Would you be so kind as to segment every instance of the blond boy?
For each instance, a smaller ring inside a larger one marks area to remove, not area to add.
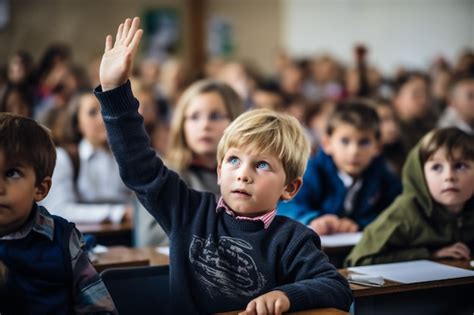
[[[142,32],[138,29],[139,19],[127,20],[119,26],[114,46],[111,36],[107,36],[105,52],[101,64],[101,85],[95,92],[101,103],[111,146],[120,168],[124,182],[136,192],[141,202],[170,236],[170,280],[171,306],[173,314],[211,313],[244,309],[248,314],[261,313],[281,313],[286,311],[320,307],[333,307],[348,310],[352,299],[349,287],[320,250],[319,238],[307,228],[291,220],[275,215],[275,206],[280,199],[291,199],[301,186],[301,178],[309,151],[308,143],[298,123],[292,118],[265,110],[246,113],[238,118],[228,127],[218,147],[218,176],[222,198],[217,204],[213,194],[199,192],[188,188],[177,174],[168,169],[149,146],[149,141],[143,129],[143,122],[137,111],[138,105],[132,94],[128,80],[133,60]]]

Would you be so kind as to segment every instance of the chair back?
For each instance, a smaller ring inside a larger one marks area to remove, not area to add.
[[[112,268],[104,270],[101,274],[102,279],[110,294],[120,315],[145,314],[169,314],[169,265],[162,266],[129,267],[123,268]]]

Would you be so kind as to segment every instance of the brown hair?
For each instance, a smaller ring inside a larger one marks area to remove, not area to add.
[[[56,153],[54,145],[49,132],[47,129],[32,119],[9,113],[0,113],[0,151],[3,151],[6,161],[15,161],[23,163],[33,167],[35,172],[37,185],[47,176],[52,176],[56,161]]]
[[[380,139],[381,134],[380,131],[380,120],[376,111],[368,105],[359,101],[355,102],[350,102],[338,104],[329,118],[327,126],[326,133],[330,136],[339,125],[344,124],[350,125],[359,130],[370,131],[374,132],[376,139]]]
[[[424,165],[435,152],[441,148],[445,148],[448,160],[453,160],[453,154],[455,150],[459,150],[463,159],[474,160],[474,136],[470,135],[459,129],[454,127],[448,127],[450,128],[435,129],[424,136],[420,142],[419,154],[422,165]]]

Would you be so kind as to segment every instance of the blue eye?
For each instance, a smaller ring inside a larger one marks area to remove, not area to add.
[[[437,171],[437,172],[442,170],[442,165],[440,164],[433,164],[431,167],[431,168],[433,171]]]
[[[256,165],[256,168],[259,169],[265,169],[263,170],[269,169],[269,164],[267,162],[263,161],[259,161]]]
[[[468,168],[468,165],[466,163],[462,162],[456,162],[454,165],[455,170],[464,170]]]
[[[237,157],[233,156],[232,156],[228,158],[228,163],[232,165],[234,165],[238,164],[239,160]]]

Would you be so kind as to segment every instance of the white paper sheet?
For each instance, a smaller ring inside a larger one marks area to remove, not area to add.
[[[358,232],[354,233],[342,233],[330,235],[326,235],[320,236],[321,240],[321,243],[322,247],[333,247],[352,246],[357,244],[361,238],[362,236],[362,232]]]
[[[368,275],[381,276],[386,279],[402,283],[414,283],[432,281],[448,279],[468,277],[474,277],[474,271],[450,266],[426,260],[416,260],[407,262],[383,264],[348,268],[349,271]]]

